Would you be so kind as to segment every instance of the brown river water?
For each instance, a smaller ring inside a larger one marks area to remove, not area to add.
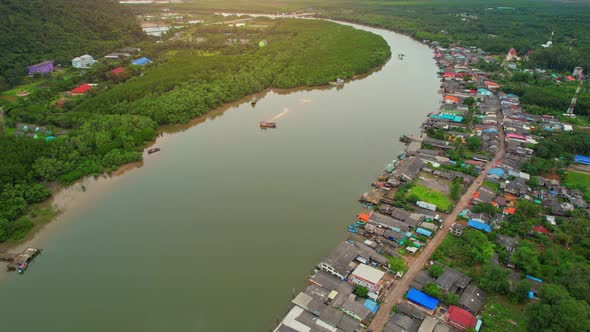
[[[357,200],[377,175],[403,148],[397,137],[404,134],[416,133],[426,114],[437,109],[440,99],[436,65],[429,48],[405,36],[385,30],[355,26],[384,36],[393,51],[392,59],[382,68],[365,77],[347,83],[343,88],[301,89],[290,91],[266,91],[255,107],[251,107],[248,98],[215,111],[189,124],[164,128],[155,144],[161,151],[109,178],[87,179],[75,186],[58,194],[55,203],[65,212],[22,245],[44,248],[44,253],[35,259],[24,274],[0,272],[0,314],[2,331],[239,331],[250,332],[269,331],[286,311],[294,293],[301,289],[316,263],[334,246],[347,237],[346,226],[353,222],[360,208]],[[279,128],[265,131],[258,128],[258,121],[276,119]],[[404,60],[397,60],[397,53],[407,54]]]

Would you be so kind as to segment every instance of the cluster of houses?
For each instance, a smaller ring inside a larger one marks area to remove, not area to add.
[[[393,278],[387,274],[387,259],[379,253],[374,244],[369,241],[362,243],[349,240],[341,243],[335,248],[318,265],[314,274],[310,277],[308,286],[292,300],[293,306],[274,332],[315,331],[348,332],[363,331],[379,308],[377,301],[382,291],[390,286]],[[365,299],[355,294],[356,286],[363,286],[368,292]]]
[[[435,279],[429,272],[423,270],[419,272],[412,282],[411,287],[406,295],[407,301],[398,304],[396,312],[390,318],[384,330],[386,332],[415,331],[441,332],[454,331],[464,331],[468,328],[479,330],[483,323],[477,316],[481,311],[488,294],[472,283],[471,278],[463,273],[443,265],[443,273]],[[456,294],[459,299],[457,305],[451,305],[445,308],[439,308],[440,301],[425,293],[424,289],[427,284],[433,284],[440,289],[443,295]]]
[[[55,65],[54,61],[48,60],[28,67],[28,71],[29,75],[39,74],[43,75],[53,72],[55,69]],[[83,69],[87,69],[97,62],[91,55],[85,54],[72,59],[71,63],[73,68]],[[133,54],[141,51],[139,48],[127,47],[120,52],[107,54],[104,58],[106,60],[125,59],[131,57]],[[96,84],[83,83],[67,92],[66,95],[74,97],[87,94]],[[143,66],[152,62],[148,57],[139,57],[131,62],[132,65]],[[63,97],[55,102],[55,106],[62,109],[69,99],[65,97]],[[118,76],[125,70],[122,66],[111,70],[111,72],[114,76]]]
[[[430,43],[440,67],[442,103],[439,111],[430,113],[423,124],[421,136],[407,138],[407,149],[390,163],[372,185],[375,189],[362,195],[360,201],[366,209],[348,229],[355,241],[343,241],[319,264],[306,289],[293,300],[293,307],[275,331],[365,331],[385,294],[403,274],[389,266],[388,257],[398,257],[402,254],[416,254],[441,226],[440,207],[424,201],[415,201],[407,211],[396,204],[396,189],[405,184],[421,181],[431,187],[444,186],[459,178],[465,189],[475,180],[474,173],[480,173],[502,146],[506,149],[503,158],[489,170],[470,200],[471,207],[463,210],[449,231],[456,236],[462,236],[467,227],[488,233],[500,227],[505,218],[517,212],[517,201],[522,199],[551,208],[551,213],[544,217],[545,222],[555,225],[556,216],[562,216],[573,209],[589,207],[581,191],[564,187],[558,179],[532,176],[521,169],[524,163],[532,157],[531,144],[537,144],[541,138],[535,135],[535,131],[572,131],[572,126],[560,122],[556,117],[524,114],[518,96],[498,91],[501,86],[485,72],[471,67],[481,61],[493,62],[495,58],[474,47],[444,48],[435,43]],[[487,295],[468,275],[442,264],[443,272],[435,278],[426,269],[418,273],[406,295],[390,316],[384,332],[436,332],[480,330],[483,323],[480,317]],[[468,143],[476,135],[482,146],[476,154],[470,153],[460,166],[450,157],[457,148],[456,142]],[[427,284],[434,284],[443,295],[455,294],[459,301],[454,305],[445,305],[424,291]],[[494,241],[510,255],[518,248],[520,238],[498,235]],[[526,276],[533,286],[528,297],[533,298],[543,281],[532,276]],[[530,230],[531,234],[541,234],[552,237],[549,229],[538,223]],[[500,212],[492,215],[473,207],[493,205]],[[517,53],[511,48],[506,57],[509,62],[519,61]],[[369,292],[362,299],[354,290],[361,285]],[[590,158],[579,157],[581,164],[590,163]],[[506,266],[513,267],[509,257]]]
[[[35,139],[43,139],[46,141],[50,141],[55,139],[60,136],[67,134],[69,130],[63,130],[55,133],[50,129],[44,126],[38,126],[31,124],[20,123],[16,125],[16,130],[14,133],[14,137],[27,137]]]
[[[551,214],[545,215],[545,220],[551,224],[555,224],[555,216],[565,216],[568,212],[578,208],[587,209],[589,204],[584,200],[584,195],[580,190],[567,188],[561,184],[558,178],[546,178],[539,176],[532,176],[521,169],[522,165],[532,157],[533,151],[530,147],[531,143],[536,145],[541,138],[533,134],[534,130],[557,131],[572,131],[572,126],[561,123],[556,117],[534,115],[523,113],[517,95],[498,93],[500,102],[500,109],[503,115],[502,124],[506,149],[506,153],[503,159],[488,172],[485,183],[473,194],[471,201],[472,205],[483,204],[489,204],[499,209],[500,213],[493,216],[473,213],[469,210],[462,211],[462,216],[468,220],[466,226],[475,228],[489,233],[494,228],[499,228],[504,218],[517,212],[516,204],[518,200],[524,199],[551,209]],[[461,235],[464,225],[457,223],[452,230],[454,234]],[[548,235],[548,231],[543,226],[539,225],[530,232],[540,232]]]
[[[55,62],[52,60],[47,60],[40,63],[32,65],[27,67],[29,75],[39,74],[43,75],[55,71]],[[71,60],[72,67],[80,69],[88,69],[97,62],[90,54],[84,54]],[[142,51],[138,48],[128,47],[121,50],[123,51],[108,54],[103,58],[107,60],[124,59],[131,58],[133,54]],[[133,61],[132,64],[137,65],[144,65],[152,62],[148,58],[142,57]]]

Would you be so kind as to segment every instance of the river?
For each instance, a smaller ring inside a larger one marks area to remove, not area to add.
[[[314,266],[332,247],[347,237],[346,226],[353,222],[360,208],[357,200],[384,166],[403,149],[397,138],[403,134],[416,133],[426,114],[437,109],[439,103],[437,69],[429,48],[405,36],[384,30],[356,26],[381,35],[388,41],[394,55],[385,66],[367,77],[349,82],[342,88],[267,92],[254,108],[245,100],[216,111],[191,125],[169,128],[155,143],[162,151],[145,157],[145,162],[121,175],[106,179],[85,181],[86,190],[69,190],[58,197],[66,212],[36,235],[27,245],[45,249],[24,274],[0,273],[0,317],[3,331],[235,331],[250,332],[269,331],[286,311],[293,294],[301,289]],[[278,129],[265,131],[258,128],[258,121],[276,118]],[[407,54],[404,60],[397,60],[397,53]]]

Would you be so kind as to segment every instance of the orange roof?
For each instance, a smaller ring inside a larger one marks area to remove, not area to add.
[[[459,102],[459,98],[458,98],[454,96],[453,96],[448,95],[444,97],[444,100],[447,101],[451,101],[455,103],[458,103]]]
[[[365,222],[365,223],[369,221],[370,215],[371,214],[361,213],[357,215],[358,219],[363,222]]]
[[[513,215],[516,211],[517,210],[513,207],[510,207],[503,210],[503,212],[507,214]]]
[[[517,199],[518,198],[514,195],[507,193],[505,195],[505,199],[508,201],[512,201]]]
[[[480,193],[480,191],[477,191],[473,194],[472,199],[477,199],[479,197]]]

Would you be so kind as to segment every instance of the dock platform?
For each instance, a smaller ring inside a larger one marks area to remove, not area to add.
[[[8,271],[13,271],[17,270],[23,266],[30,263],[35,257],[41,253],[42,249],[32,248],[28,248],[22,252],[17,254],[11,253],[0,253],[0,261],[8,262],[7,267]]]

